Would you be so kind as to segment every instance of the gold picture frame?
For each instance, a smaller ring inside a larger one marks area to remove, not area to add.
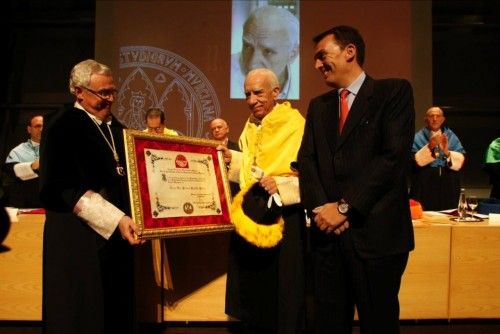
[[[148,239],[198,235],[232,230],[230,211],[231,196],[226,167],[221,152],[216,149],[220,142],[206,139],[182,136],[169,136],[128,129],[123,129],[128,182],[131,207],[131,216],[140,229],[140,239]]]

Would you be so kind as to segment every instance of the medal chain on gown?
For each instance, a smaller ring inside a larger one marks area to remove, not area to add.
[[[95,119],[92,119],[97,127],[99,131],[111,150],[115,161],[116,161],[116,171],[118,175],[123,176],[125,175],[124,168],[121,166],[119,161],[119,157],[117,153],[113,135],[111,130],[108,124],[106,123],[105,123],[109,132],[111,140],[111,144],[110,142],[99,125]]]

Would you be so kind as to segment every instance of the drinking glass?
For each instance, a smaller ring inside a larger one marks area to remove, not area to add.
[[[461,189],[461,190],[458,203],[458,221],[465,221],[467,218],[467,207],[468,207],[465,193],[465,189]]]
[[[478,200],[476,196],[469,196],[467,200],[467,203],[470,210],[470,215],[474,220],[475,211],[478,205]]]

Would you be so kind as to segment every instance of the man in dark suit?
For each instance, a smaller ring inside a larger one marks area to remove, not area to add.
[[[213,139],[221,141],[224,146],[231,150],[236,151],[240,151],[238,143],[234,142],[229,139],[229,133],[230,129],[229,126],[225,120],[221,118],[215,118],[210,122],[210,126],[211,134]],[[230,189],[233,197],[240,191],[239,183],[233,181],[229,181]]]
[[[229,137],[229,133],[230,129],[229,126],[225,120],[221,118],[214,118],[210,123],[211,134],[213,139],[221,141],[223,145],[227,147],[232,150],[236,150],[239,151],[239,147],[237,143],[230,140]]]
[[[358,31],[352,27],[337,26],[315,37],[315,68],[319,70],[325,81],[333,90],[315,98],[310,102],[303,139],[298,157],[302,202],[314,218],[311,231],[314,275],[314,310],[316,333],[351,333],[355,305],[360,319],[361,333],[399,333],[399,309],[398,294],[402,275],[406,266],[409,252],[415,247],[407,193],[406,175],[411,156],[411,146],[414,134],[414,110],[412,88],[406,80],[398,79],[375,80],[366,75],[362,67],[364,60],[364,42]],[[350,107],[342,129],[339,123],[339,110],[346,110],[341,104]],[[349,92],[343,102],[339,97],[345,89]]]

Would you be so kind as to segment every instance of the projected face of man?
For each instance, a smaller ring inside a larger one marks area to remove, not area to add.
[[[264,16],[248,20],[244,27],[242,53],[240,63],[242,70],[245,74],[254,69],[261,68],[267,68],[271,70],[276,74],[281,86],[285,83],[288,77],[286,69],[289,64],[295,59],[298,53],[298,48],[293,48],[290,44],[290,38],[287,24],[281,20],[273,20],[273,18]]]

